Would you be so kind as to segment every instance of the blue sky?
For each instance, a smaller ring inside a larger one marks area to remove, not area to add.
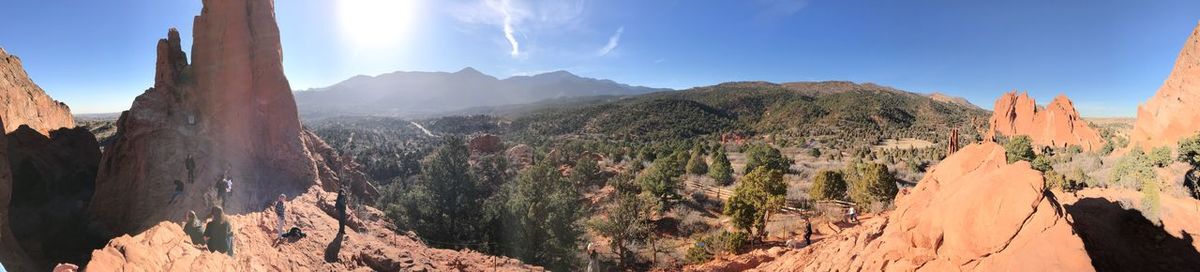
[[[822,0],[755,0],[733,1],[558,0],[548,1],[498,0],[277,0],[276,13],[281,29],[286,71],[295,90],[331,85],[357,74],[374,75],[394,71],[454,71],[469,66],[499,77],[563,70],[586,76],[654,87],[684,88],[740,80],[792,81],[845,80],[883,84],[915,92],[938,91],[962,97],[989,109],[997,96],[1008,90],[1025,90],[1044,104],[1060,92],[1070,96],[1085,116],[1134,116],[1137,105],[1151,96],[1168,74],[1181,47],[1200,19],[1200,0],[1137,1],[1119,0],[1004,1],[915,0],[911,1]],[[156,42],[170,26],[180,28],[186,48],[190,48],[191,20],[200,10],[200,0],[116,0],[110,1],[6,0],[0,22],[0,46],[21,57],[31,77],[54,97],[69,104],[76,113],[114,112],[127,109],[133,98],[152,85]]]

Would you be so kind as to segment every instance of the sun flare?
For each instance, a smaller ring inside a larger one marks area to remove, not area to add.
[[[341,32],[345,40],[355,47],[361,49],[393,49],[406,40],[411,33],[418,14],[419,0],[338,0],[338,13]]]

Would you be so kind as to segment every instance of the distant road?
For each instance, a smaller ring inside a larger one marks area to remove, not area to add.
[[[431,137],[438,137],[432,133],[424,127],[421,125],[413,121],[410,121],[411,124],[415,126],[421,130],[426,134]]]

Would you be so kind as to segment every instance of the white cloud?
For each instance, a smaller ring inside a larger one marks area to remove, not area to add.
[[[597,53],[598,56],[603,56],[607,55],[619,46],[620,39],[624,30],[624,26],[618,28],[614,34],[610,37],[606,45],[600,49]]]
[[[513,57],[526,57],[528,46],[522,46],[520,42],[531,40],[527,37],[539,30],[553,29],[565,26],[571,26],[578,23],[583,16],[587,0],[554,1],[507,0],[468,0],[451,4],[449,10],[452,16],[461,22],[469,24],[479,24],[493,26],[500,29],[510,49],[508,53]]]

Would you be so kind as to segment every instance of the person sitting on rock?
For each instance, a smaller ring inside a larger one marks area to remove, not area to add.
[[[185,234],[189,236],[193,244],[200,245],[205,244],[204,235],[204,226],[201,219],[197,217],[196,213],[193,211],[189,211],[185,216],[184,226],[183,226]]]
[[[228,219],[220,206],[212,207],[211,217],[213,219],[208,223],[204,232],[204,237],[207,238],[207,246],[210,251],[225,253],[233,257],[233,238],[232,223]]]
[[[280,194],[274,206],[275,212],[278,218],[278,224],[277,228],[279,232],[279,236],[283,237],[286,231],[285,227],[286,221],[285,222],[286,206],[286,194]]]
[[[346,218],[347,201],[344,189],[339,189],[335,202],[335,206],[338,213],[339,231],[338,233],[340,234],[344,233],[344,230]]]
[[[182,196],[184,188],[184,187],[183,183],[179,180],[174,180],[174,184],[175,186],[174,191],[169,201],[169,203],[174,203],[178,197]]]

